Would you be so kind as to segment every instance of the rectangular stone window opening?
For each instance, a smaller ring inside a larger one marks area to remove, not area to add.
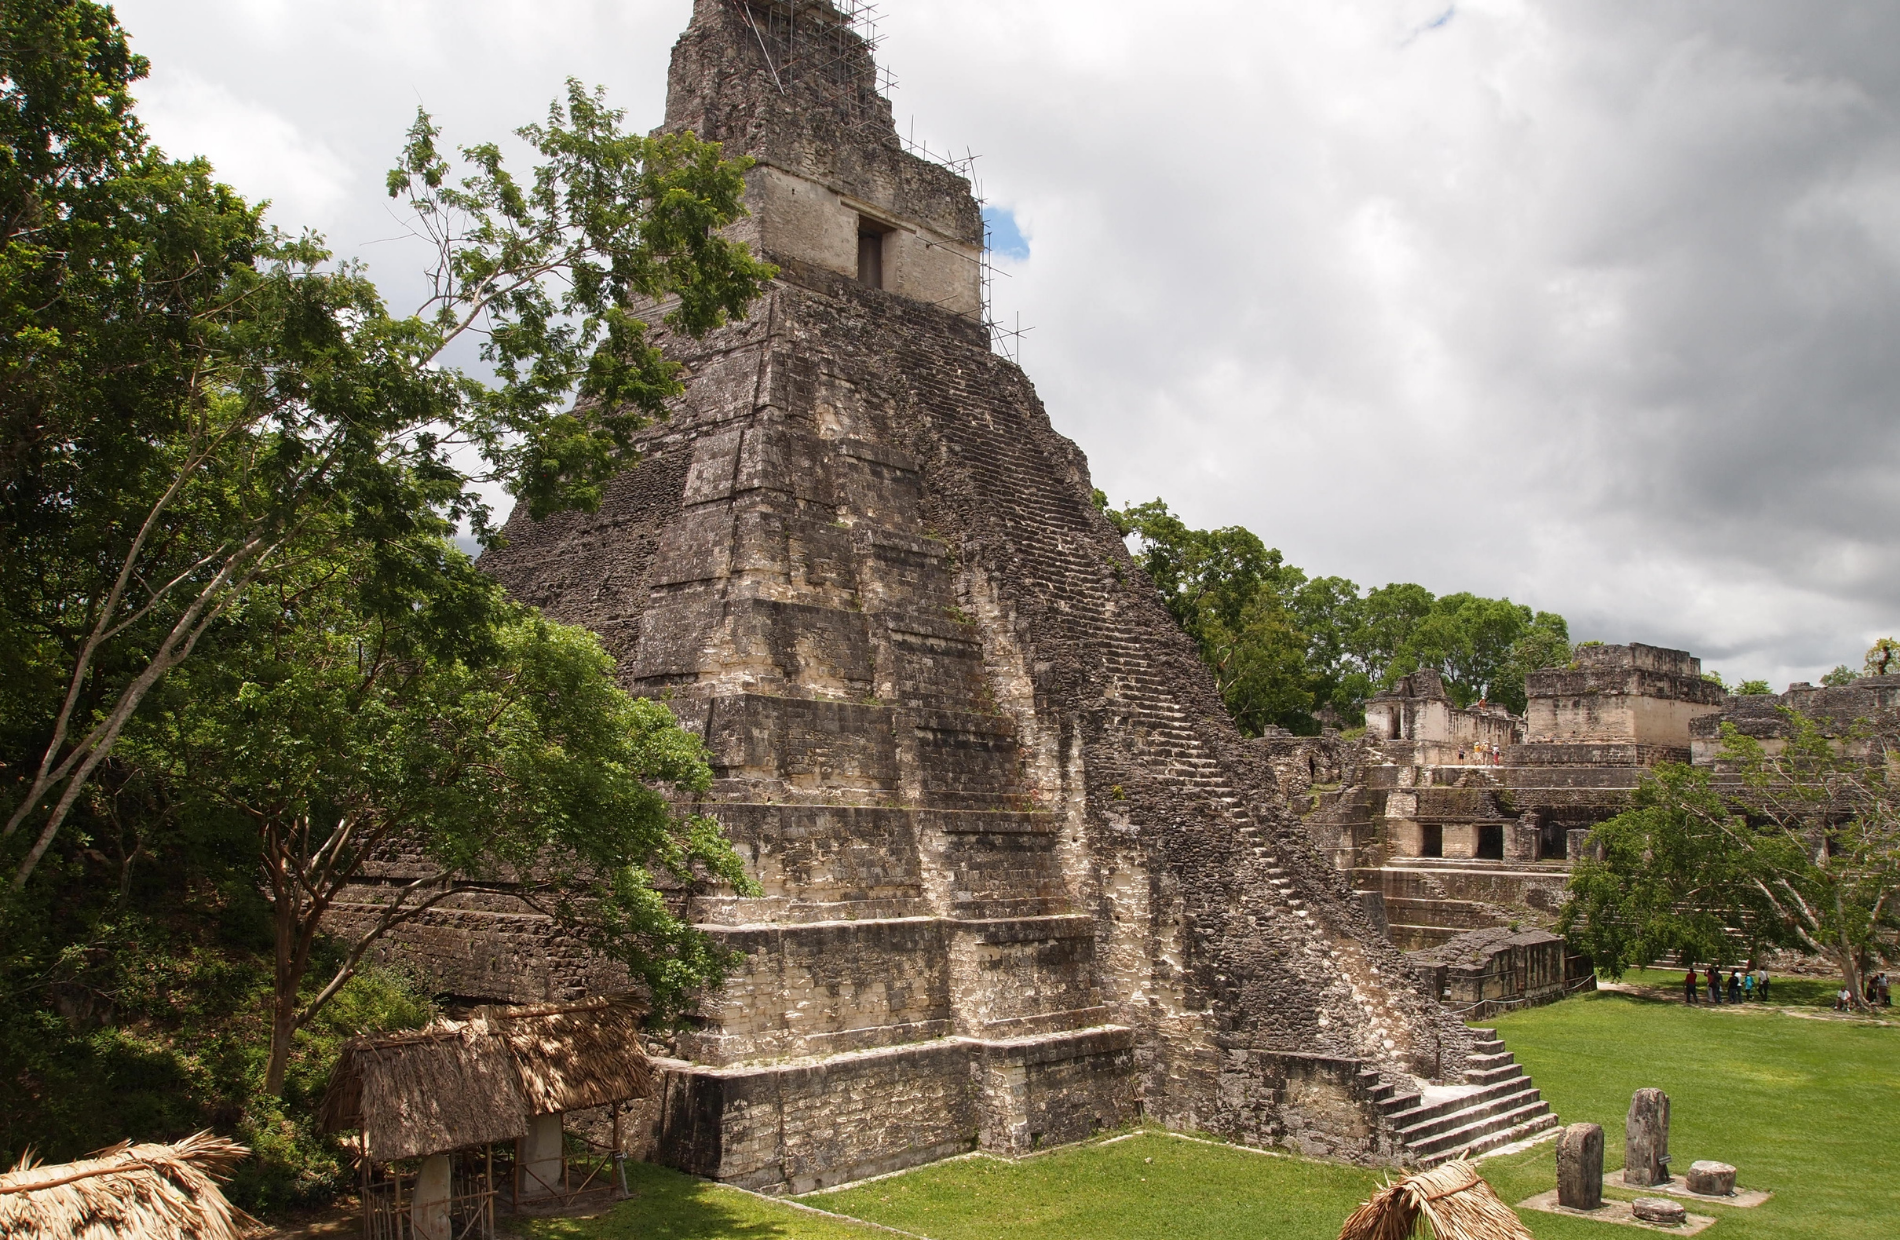
[[[884,289],[884,259],[885,241],[890,229],[864,216],[860,216],[858,226],[858,282],[866,287]]]
[[[1477,856],[1481,859],[1503,860],[1504,856],[1504,829],[1502,824],[1480,824],[1478,830]]]
[[[1433,824],[1422,825],[1421,831],[1422,839],[1421,856],[1443,858],[1443,825]]]

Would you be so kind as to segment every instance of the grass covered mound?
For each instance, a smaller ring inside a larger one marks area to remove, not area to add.
[[[1695,1207],[1720,1218],[1716,1234],[1741,1240],[1888,1237],[1900,1215],[1900,1189],[1890,1172],[1900,1161],[1900,1027],[1750,1006],[1693,1007],[1644,993],[1602,992],[1497,1019],[1501,1034],[1566,1122],[1592,1121],[1606,1130],[1606,1169],[1621,1167],[1624,1117],[1634,1089],[1662,1087],[1672,1097],[1672,1151],[1678,1168],[1705,1157],[1737,1164],[1744,1187],[1772,1189],[1777,1196],[1759,1208]],[[1224,1240],[1333,1240],[1345,1216],[1386,1178],[1384,1173],[1145,1132],[1059,1149],[1017,1162],[976,1155],[801,1199],[819,1208],[936,1240],[1153,1240],[1184,1237]],[[521,1228],[543,1237],[663,1237],[667,1240],[826,1240],[882,1234],[651,1167],[637,1167],[639,1197],[598,1218],[548,1221]],[[1511,1204],[1555,1186],[1553,1143],[1479,1165],[1501,1198]],[[1600,1240],[1643,1234],[1589,1221],[1525,1211],[1524,1220],[1536,1236]]]

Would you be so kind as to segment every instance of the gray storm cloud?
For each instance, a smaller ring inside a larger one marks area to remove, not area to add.
[[[882,23],[899,124],[940,145],[975,148],[987,196],[1013,211],[1031,250],[999,283],[997,310],[1034,326],[1023,357],[1057,424],[1088,452],[1098,483],[1119,500],[1163,496],[1196,524],[1246,523],[1309,570],[1504,595],[1570,616],[1576,636],[1686,646],[1733,677],[1810,678],[1900,626],[1900,347],[1900,8],[1858,6],[1439,3],[1140,5],[1109,0],[890,0]],[[400,305],[423,259],[400,242],[378,185],[418,100],[463,140],[488,139],[541,114],[567,74],[604,85],[639,127],[658,120],[667,53],[691,6],[667,3],[174,4],[135,0],[117,8],[156,68],[143,96],[150,126],[169,150],[206,152],[241,190],[275,199],[279,223],[317,226],[343,251],[367,258]]]

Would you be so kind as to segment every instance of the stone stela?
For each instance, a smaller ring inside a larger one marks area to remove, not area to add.
[[[1670,1110],[1668,1097],[1662,1090],[1650,1088],[1635,1091],[1626,1119],[1625,1165],[1622,1176],[1624,1184],[1630,1187],[1643,1188],[1666,1183],[1670,1180],[1669,1127]]]
[[[1051,424],[1024,373],[992,352],[979,292],[983,221],[966,179],[903,150],[868,47],[828,3],[700,0],[673,54],[664,128],[693,131],[753,160],[740,235],[781,272],[749,317],[696,341],[655,331],[688,387],[594,513],[509,521],[506,543],[480,561],[518,598],[600,634],[630,692],[661,697],[707,743],[717,781],[698,810],[718,817],[765,893],[679,892],[695,922],[742,961],[663,1061],[663,1098],[642,1124],[636,1154],[753,1190],[806,1191],[975,1149],[1020,1153],[1140,1119],[1362,1162],[1427,1162],[1504,1143],[1557,1122],[1499,1041],[1450,1015],[1300,830],[1266,753],[1236,732],[1203,665],[1094,503],[1086,460]],[[613,970],[504,897],[445,905],[397,936],[388,951],[451,995],[504,1002],[563,998],[616,986]],[[801,71],[788,39],[789,21],[831,49],[821,71]]]
[[[1598,1209],[1603,1203],[1604,1136],[1601,1126],[1593,1123],[1576,1123],[1565,1127],[1558,1141],[1556,1155],[1559,1204],[1570,1209],[1588,1211]]]

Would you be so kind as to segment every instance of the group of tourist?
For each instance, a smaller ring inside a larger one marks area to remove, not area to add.
[[[1726,984],[1726,1000],[1724,996],[1724,985],[1719,969],[1711,963],[1706,970],[1706,990],[1707,1002],[1719,1005],[1725,1002],[1735,1004],[1752,1001],[1768,1001],[1770,980],[1767,970],[1758,967],[1747,971],[1731,969]],[[1692,964],[1686,972],[1683,982],[1686,1003],[1694,1005],[1700,1001],[1703,987]]]
[[[1479,741],[1467,747],[1461,747],[1458,753],[1458,761],[1464,764],[1468,759],[1471,763],[1483,765],[1499,765],[1501,761],[1501,748],[1494,743]]]
[[[1866,979],[1864,990],[1864,1000],[1869,1007],[1891,1007],[1891,991],[1888,976],[1884,972]],[[1852,1006],[1852,992],[1844,985],[1836,994],[1835,1010],[1842,1011],[1849,1010]]]

